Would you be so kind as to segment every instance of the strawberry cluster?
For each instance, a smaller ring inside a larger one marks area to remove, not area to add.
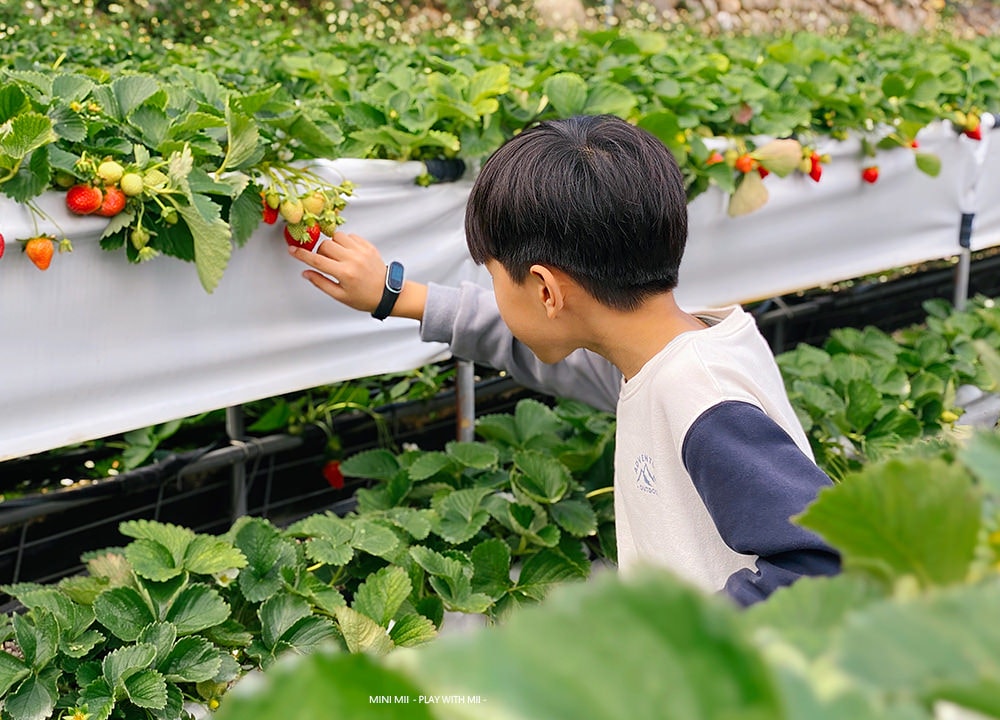
[[[115,160],[106,159],[98,164],[86,157],[75,165],[80,176],[61,173],[56,176],[56,183],[67,188],[65,201],[69,212],[78,215],[97,215],[110,218],[116,216],[125,209],[129,197],[141,194],[143,187],[142,177],[134,172],[126,172],[125,168]]]
[[[284,222],[283,236],[287,244],[313,250],[323,236],[332,237],[338,226],[344,222],[340,212],[346,205],[345,195],[351,195],[352,187],[349,182],[333,187],[317,187],[300,194],[287,189],[283,192],[275,187],[271,187],[261,192],[263,222],[274,225],[280,217]]]

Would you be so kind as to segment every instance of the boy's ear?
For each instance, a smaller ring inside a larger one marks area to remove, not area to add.
[[[530,266],[529,273],[535,283],[538,300],[543,304],[547,316],[551,319],[560,313],[564,308],[569,279],[564,273],[540,264]]]

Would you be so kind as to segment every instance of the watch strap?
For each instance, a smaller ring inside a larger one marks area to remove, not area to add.
[[[382,320],[389,316],[398,298],[402,288],[402,282],[399,289],[393,289],[390,285],[389,279],[391,267],[387,266],[386,273],[386,279],[383,288],[383,293],[379,303],[371,314],[375,319]]]

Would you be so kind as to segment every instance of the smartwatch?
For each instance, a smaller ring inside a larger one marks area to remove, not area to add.
[[[387,267],[383,292],[380,302],[371,315],[378,320],[383,320],[388,317],[397,300],[400,293],[403,287],[404,279],[404,266],[400,263],[396,261],[391,261]]]

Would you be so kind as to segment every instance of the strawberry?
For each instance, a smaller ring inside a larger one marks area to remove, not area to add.
[[[294,247],[301,247],[307,250],[312,251],[319,239],[321,234],[319,225],[315,224],[307,227],[296,226],[295,235],[286,224],[283,233],[284,237],[287,244]],[[302,238],[301,240],[297,239],[296,235]]]
[[[340,468],[340,460],[331,460],[326,463],[322,469],[323,476],[331,487],[335,489],[342,489],[345,483],[345,479]]]
[[[4,253],[5,246],[5,242],[2,234],[0,234],[0,258],[2,258]]]
[[[144,181],[141,175],[137,173],[126,173],[121,177],[119,185],[123,193],[127,196],[132,197],[140,195],[144,190]]]
[[[878,180],[879,174],[879,167],[877,166],[869,166],[864,168],[862,172],[862,177],[863,181],[870,184],[874,184]]]
[[[710,155],[705,162],[705,166],[711,166],[720,163],[724,162],[724,157],[721,153],[717,151],[713,151]]]
[[[126,202],[126,197],[123,191],[115,186],[107,186],[104,191],[104,199],[96,214],[106,217],[112,217],[118,214],[125,208]]]
[[[51,238],[46,236],[39,236],[29,239],[24,246],[24,251],[32,262],[41,270],[46,270],[50,265],[54,253],[55,247]]]
[[[980,141],[982,137],[981,127],[977,125],[975,128],[965,130],[963,134],[970,139]]]
[[[113,160],[108,160],[103,162],[97,167],[96,174],[101,180],[108,184],[114,184],[119,182],[123,176],[124,172],[124,168],[117,162]]]
[[[88,215],[93,213],[101,208],[103,201],[103,195],[98,188],[82,184],[76,184],[69,188],[66,195],[66,204],[68,209],[73,213],[79,215]]]
[[[281,215],[288,223],[295,224],[301,222],[304,214],[304,208],[302,202],[297,199],[289,199],[281,203],[279,211]]]
[[[754,159],[748,154],[743,154],[736,158],[734,168],[741,173],[749,173],[754,167]]]
[[[822,174],[821,156],[814,151],[810,157],[810,168],[809,175],[812,180],[816,182],[820,181]]]
[[[279,209],[270,207],[266,202],[263,206],[263,221],[267,224],[275,224],[279,215]]]
[[[760,165],[757,169],[759,176],[763,179],[767,177],[771,173],[764,166]]]
[[[302,203],[305,211],[313,215],[317,216],[321,214],[326,205],[326,198],[321,192],[316,191],[302,199]]]

